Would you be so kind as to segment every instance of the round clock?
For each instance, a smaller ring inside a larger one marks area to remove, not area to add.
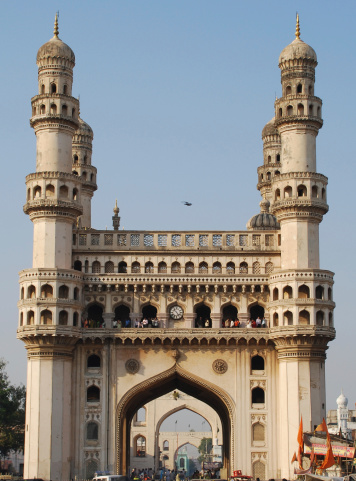
[[[172,307],[171,306],[170,313],[170,317],[175,320],[178,320],[182,318],[183,316],[183,310],[180,306],[176,305]]]

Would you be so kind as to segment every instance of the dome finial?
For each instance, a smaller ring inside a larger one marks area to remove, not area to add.
[[[54,36],[57,37],[58,37],[59,34],[58,23],[59,12],[56,12],[55,18],[54,29]]]
[[[296,39],[300,39],[300,32],[299,15],[297,11],[296,16],[296,28],[295,35]]]

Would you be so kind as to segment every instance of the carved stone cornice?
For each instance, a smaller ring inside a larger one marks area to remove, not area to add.
[[[29,359],[36,358],[47,358],[51,359],[58,358],[72,358],[72,354],[78,339],[78,338],[72,335],[70,336],[63,334],[63,326],[27,326],[26,330],[19,329],[18,332],[17,337],[25,342],[25,347],[27,351],[27,355]],[[46,333],[41,329],[37,328],[51,327],[51,330],[46,329]]]

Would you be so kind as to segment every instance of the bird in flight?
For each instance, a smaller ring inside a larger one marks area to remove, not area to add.
[[[182,203],[186,206],[192,206],[192,203],[186,201],[182,201]]]

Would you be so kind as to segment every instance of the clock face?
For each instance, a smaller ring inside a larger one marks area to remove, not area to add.
[[[170,309],[170,317],[175,320],[178,320],[182,318],[183,316],[183,310],[180,306],[176,305]]]

